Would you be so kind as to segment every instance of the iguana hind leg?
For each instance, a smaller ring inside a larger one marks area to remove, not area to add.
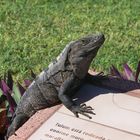
[[[15,134],[16,136],[15,132],[18,128],[24,124],[29,118],[27,115],[23,114],[17,114],[13,120],[12,124],[10,126],[7,131],[7,134],[5,140],[7,138],[8,139],[11,135]]]

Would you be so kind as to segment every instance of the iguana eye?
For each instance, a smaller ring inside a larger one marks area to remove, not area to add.
[[[85,42],[84,38],[82,41],[81,39],[82,43],[86,43]]]
[[[89,41],[89,40],[82,39],[82,41],[81,39],[82,45],[87,45]]]

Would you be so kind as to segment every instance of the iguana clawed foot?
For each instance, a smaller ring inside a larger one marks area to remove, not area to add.
[[[77,118],[78,117],[79,117],[78,113],[83,115],[89,118],[90,119],[91,119],[93,118],[89,115],[87,113],[95,115],[96,114],[92,111],[95,110],[90,106],[86,106],[86,104],[81,104],[80,106],[76,105],[78,106],[73,106],[71,109],[71,110]]]

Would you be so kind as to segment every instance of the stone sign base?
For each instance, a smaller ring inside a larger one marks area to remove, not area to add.
[[[123,139],[130,140],[140,140],[140,90],[136,90],[125,93],[119,93],[115,91],[106,89],[101,87],[90,85],[84,85],[74,98],[78,104],[85,103],[89,106],[92,106],[96,115],[91,115],[93,119],[89,119],[84,116],[80,115],[79,114],[80,118],[76,118],[70,111],[63,106],[59,105],[51,108],[40,111],[36,114],[16,132],[17,136],[11,136],[8,140],[125,140]]]

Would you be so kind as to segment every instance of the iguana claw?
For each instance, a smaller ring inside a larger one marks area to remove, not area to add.
[[[95,113],[91,110],[95,110],[90,106],[86,106],[86,104],[82,104],[79,106],[73,106],[71,110],[77,118],[78,117],[79,117],[78,113],[83,115],[89,118],[90,119],[91,119],[93,118],[89,115],[87,113],[95,115]]]

